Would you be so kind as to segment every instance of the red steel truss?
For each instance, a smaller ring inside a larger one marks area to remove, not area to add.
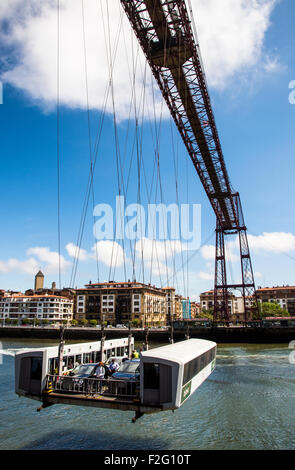
[[[255,296],[255,286],[246,232],[239,194],[233,191],[226,168],[202,64],[201,56],[193,34],[191,23],[184,0],[120,0],[135,33],[186,147],[195,168],[199,176],[217,218],[216,238],[215,287],[214,317],[229,321],[228,300],[228,292],[232,289],[240,289],[244,300],[246,321],[249,315],[247,296]],[[227,285],[224,237],[228,234],[239,234],[242,278],[240,285]]]

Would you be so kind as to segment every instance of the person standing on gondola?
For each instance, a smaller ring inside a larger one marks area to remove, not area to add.
[[[95,375],[99,380],[100,381],[99,386],[100,393],[102,392],[103,380],[105,377],[105,368],[103,362],[100,362],[98,367],[97,368],[95,372]]]

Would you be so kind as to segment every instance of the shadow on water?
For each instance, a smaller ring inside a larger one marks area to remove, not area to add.
[[[19,449],[22,450],[72,450],[76,449],[83,450],[140,450],[165,449],[169,448],[169,443],[161,439],[138,438],[134,435],[134,439],[130,437],[116,436],[103,430],[96,432],[86,432],[78,430],[57,430],[47,434]]]

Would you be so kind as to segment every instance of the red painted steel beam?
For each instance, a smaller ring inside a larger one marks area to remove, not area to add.
[[[233,199],[234,193],[231,186],[225,165],[205,78],[202,71],[201,60],[194,39],[184,0],[120,0],[149,63],[153,74],[156,79],[200,178],[220,225],[224,229],[232,229],[239,226],[238,215]]]

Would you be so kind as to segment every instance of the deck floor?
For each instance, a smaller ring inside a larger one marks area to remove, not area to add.
[[[59,398],[63,399],[67,398],[73,400],[78,399],[76,400],[102,401],[107,403],[130,404],[140,404],[140,398],[128,398],[112,396],[109,396],[101,394],[83,394],[67,392],[59,392],[55,391],[45,396],[48,397]]]

